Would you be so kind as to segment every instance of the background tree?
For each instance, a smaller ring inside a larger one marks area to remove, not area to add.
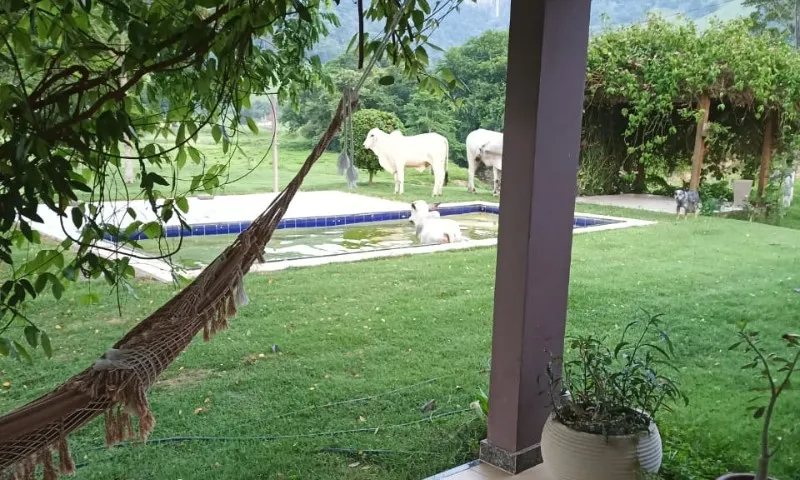
[[[309,53],[314,44],[340,22],[334,14],[324,10],[330,0],[110,0],[11,0],[0,3],[0,63],[4,74],[0,78],[0,266],[9,277],[0,287],[0,353],[29,358],[22,344],[5,335],[11,329],[24,334],[30,346],[37,346],[42,332],[23,314],[24,301],[49,290],[57,297],[77,276],[103,277],[113,286],[125,285],[125,278],[133,274],[128,258],[107,258],[98,242],[108,236],[119,239],[122,246],[139,246],[128,238],[135,230],[159,238],[167,221],[176,217],[183,225],[188,193],[214,190],[233,180],[226,176],[228,161],[211,162],[193,144],[200,130],[207,128],[226,154],[233,155],[240,124],[257,131],[256,121],[242,114],[252,95],[276,92],[284,102],[296,102],[300,93],[320,82],[331,85],[319,59]],[[426,0],[371,0],[363,13],[392,36],[386,51],[387,61],[409,78],[421,78],[428,64],[428,36],[461,0],[445,0],[432,8]],[[41,243],[32,223],[41,221],[45,209],[79,231],[57,246],[39,246],[28,255],[29,246]],[[123,228],[103,211],[102,201],[123,197],[145,199],[158,220],[144,222],[129,208],[124,216],[130,223]],[[126,156],[121,145],[129,146],[138,169],[136,189],[118,183]],[[354,32],[360,63],[382,40],[380,35],[366,37]],[[189,161],[202,165],[202,173],[191,177],[188,187],[182,187],[180,171]],[[398,31],[388,32],[390,20],[400,14]],[[426,82],[427,87],[441,91],[446,82]]]
[[[756,8],[751,15],[754,21],[754,30],[758,32],[766,30],[770,30],[784,36],[798,48],[800,48],[800,38],[796,33],[800,20],[800,1],[796,0],[744,0],[743,5]]]
[[[448,50],[441,65],[463,84],[463,88],[453,91],[452,95],[456,102],[455,116],[456,136],[462,143],[469,133],[479,127],[503,132],[508,35],[507,31],[489,31],[461,46]],[[456,159],[465,160],[465,153],[459,149]]]
[[[373,128],[379,128],[388,133],[397,130],[403,131],[404,127],[398,116],[393,113],[372,109],[360,109],[353,116],[353,131],[356,145],[354,163],[360,169],[369,172],[369,184],[373,183],[374,175],[382,169],[375,154],[370,150],[362,148],[361,145],[368,133]]]

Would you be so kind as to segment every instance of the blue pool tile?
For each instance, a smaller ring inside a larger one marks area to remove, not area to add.
[[[224,224],[219,224],[217,227],[217,234],[221,234],[220,235],[229,233],[229,228],[230,224],[228,223],[222,223]]]
[[[234,222],[236,223],[231,223],[228,227],[228,233],[231,234],[237,234],[241,232],[241,223],[239,222]]]
[[[325,222],[324,226],[328,227],[337,225],[336,224],[336,218],[334,217],[328,217],[324,218]]]
[[[218,226],[215,224],[206,224],[205,226],[204,224],[205,233],[203,234],[208,235],[216,235],[218,232]]]
[[[288,220],[284,220],[285,224],[285,227],[283,228],[296,228],[296,219],[286,219]]]

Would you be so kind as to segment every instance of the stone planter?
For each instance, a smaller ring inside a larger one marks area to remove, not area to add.
[[[733,183],[733,205],[736,207],[742,207],[746,204],[753,186],[753,180],[735,180]]]
[[[656,473],[660,469],[662,458],[662,446],[660,434],[655,423],[651,423],[650,432],[623,436],[604,436],[575,431],[565,426],[551,415],[544,426],[541,443],[541,451],[544,464],[554,480],[637,480],[642,473]]]

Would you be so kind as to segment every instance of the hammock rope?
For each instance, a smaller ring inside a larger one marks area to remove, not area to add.
[[[296,175],[249,227],[186,287],[131,330],[89,367],[49,393],[0,418],[0,479],[33,480],[40,464],[44,480],[56,480],[61,476],[75,473],[75,465],[69,453],[68,436],[102,414],[105,421],[105,441],[108,446],[137,437],[145,442],[155,426],[155,420],[147,398],[147,391],[157,378],[189,345],[194,337],[202,330],[204,341],[209,341],[214,334],[228,327],[228,319],[236,315],[238,308],[249,303],[242,279],[256,260],[263,261],[262,252],[310,170],[339,131],[345,118],[356,108],[358,92],[388,43],[410,1],[405,0],[355,87],[346,90],[328,127]],[[134,417],[138,418],[138,436],[134,427]],[[58,453],[58,462],[54,458],[54,452]]]

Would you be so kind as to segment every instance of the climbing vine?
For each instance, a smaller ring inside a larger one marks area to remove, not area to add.
[[[784,149],[799,121],[797,109],[800,98],[800,55],[781,37],[772,31],[754,36],[750,19],[713,23],[701,33],[690,20],[670,21],[652,14],[645,23],[604,31],[591,41],[588,57],[587,82],[587,113],[593,109],[617,111],[626,123],[620,141],[624,142],[627,168],[640,174],[638,189],[644,189],[645,171],[670,171],[689,162],[693,145],[694,128],[702,115],[697,103],[703,94],[712,99],[708,142],[709,148],[707,172],[720,173],[719,163],[737,160],[746,175],[752,175],[754,160],[761,148],[765,113],[770,109],[780,120],[774,146],[779,150]]]

